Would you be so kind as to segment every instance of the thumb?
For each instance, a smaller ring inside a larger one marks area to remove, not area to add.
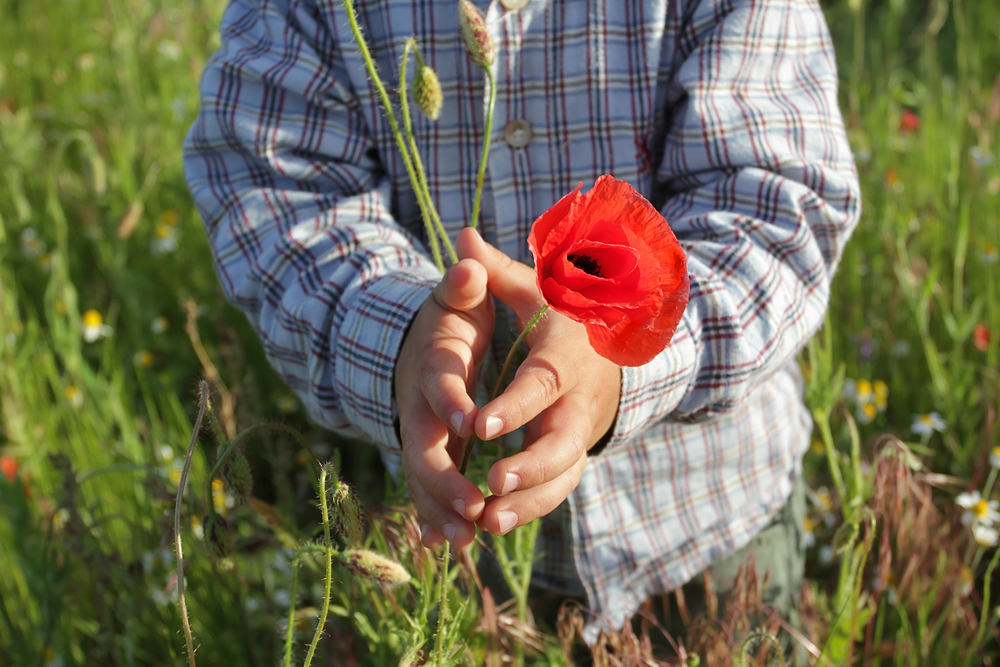
[[[527,322],[545,302],[538,290],[535,271],[526,265],[512,259],[496,248],[485,242],[476,229],[466,227],[457,238],[456,248],[460,257],[473,259],[485,268],[487,277],[487,289],[500,301],[513,309],[521,322]]]
[[[487,291],[487,274],[479,263],[471,259],[466,258],[449,268],[444,277],[435,288],[432,296],[440,307],[453,312],[464,311],[470,311],[478,307],[486,299]]]

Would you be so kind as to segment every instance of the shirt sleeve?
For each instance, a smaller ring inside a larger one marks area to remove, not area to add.
[[[622,394],[618,417],[608,447],[614,448],[661,419],[699,421],[735,409],[755,387],[791,359],[823,322],[829,297],[831,279],[845,244],[860,215],[860,194],[856,171],[837,104],[837,77],[832,44],[821,10],[813,0],[691,0],[673,3],[667,32],[673,56],[667,88],[669,119],[656,183],[665,200],[662,211],[688,255],[690,302],[670,346],[646,366],[623,369]]]
[[[184,153],[185,175],[208,234],[218,276],[228,299],[246,313],[258,333],[271,364],[304,401],[311,416],[330,429],[375,441],[391,453],[400,450],[394,430],[393,371],[403,333],[440,276],[424,249],[391,217],[389,188],[338,49],[314,5],[307,0],[234,0],[227,8],[221,24],[221,48],[208,62],[200,84],[201,110],[187,137]]]

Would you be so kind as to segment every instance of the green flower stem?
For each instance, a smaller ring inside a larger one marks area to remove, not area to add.
[[[533,328],[542,318],[549,308],[548,304],[544,304],[534,315],[519,335],[513,344],[501,369],[491,395],[491,401],[498,396],[503,385],[504,379],[513,361],[516,352],[521,344]],[[459,471],[464,475],[466,471],[473,447],[477,440],[474,432],[467,442],[464,450],[463,459]]]
[[[490,88],[485,123],[484,143],[478,172],[477,183],[470,225],[473,229],[477,228],[486,166],[491,142],[492,123],[496,97],[496,89],[494,76],[491,67],[486,70]]]
[[[330,525],[326,483],[327,476],[329,472],[324,465],[319,478],[319,489],[320,503],[324,533],[324,540],[326,559],[326,573],[323,605],[317,626],[303,667],[310,667],[316,648],[320,640],[327,618],[332,590],[332,566],[333,552],[330,534]]]
[[[415,50],[416,42],[412,37],[405,42],[400,72],[400,89],[401,111],[403,117],[405,135],[409,143],[417,176],[419,183],[414,184],[417,197],[424,197],[426,209],[430,212],[432,220],[453,264],[458,263],[458,257],[445,229],[431,197],[423,163],[413,134],[409,109],[408,93],[406,85],[406,74],[409,58],[409,53],[412,48],[418,60],[418,66],[422,65],[419,53]],[[440,251],[436,246],[434,249],[439,255]],[[435,237],[435,246],[437,242]]]
[[[285,650],[283,663],[283,667],[291,667],[291,657],[293,637],[293,632],[295,616],[295,605],[297,586],[299,561],[302,555],[319,551],[324,551],[323,547],[316,545],[305,545],[294,554],[292,561],[292,578],[290,598],[291,600],[288,619],[288,626],[286,631]]]
[[[373,84],[376,88],[384,107],[386,115],[409,176],[412,185],[418,193],[417,199],[426,227],[432,249],[437,247],[435,242],[431,241],[435,234],[432,219],[423,199],[419,193],[419,181],[406,144],[401,133],[393,111],[391,101],[376,68],[370,52],[359,27],[356,14],[352,0],[343,0],[348,16],[351,28]],[[435,256],[435,262],[439,270],[443,273],[445,269],[439,250]]]
[[[445,542],[444,547],[445,551],[443,559],[441,580],[438,605],[439,611],[438,629],[436,634],[435,645],[435,665],[442,666],[446,663],[443,654],[442,656],[444,638],[447,628],[447,620],[448,616],[447,603],[447,589],[450,582],[448,575],[450,560],[450,543]]]
[[[184,583],[184,565],[180,523],[183,495],[194,449],[208,405],[209,388],[207,381],[202,381],[199,386],[200,404],[198,415],[193,430],[181,475],[179,482],[174,514],[174,537],[177,562],[177,582],[179,603],[187,650],[187,654],[189,667],[196,667],[194,652],[193,637],[186,603]]]
[[[850,507],[846,486],[842,477],[840,467],[829,422],[829,413],[817,410],[813,412],[814,419],[823,439],[824,447],[832,477],[839,496],[842,502],[842,509],[845,521],[850,521],[853,511]]]
[[[992,558],[986,570],[984,581],[983,598],[979,628],[973,648],[974,651],[981,645],[988,627],[988,615],[991,611],[990,602],[992,576],[1000,558],[1000,549],[996,549]]]

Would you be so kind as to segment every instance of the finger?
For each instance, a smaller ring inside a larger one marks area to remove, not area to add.
[[[497,461],[491,468],[488,475],[488,485],[492,493],[498,496],[506,496],[513,492],[533,488],[554,480],[565,473],[582,457],[586,455],[588,439],[592,430],[585,403],[574,393],[559,400],[532,423],[540,423],[541,435],[521,452]]]
[[[474,353],[465,341],[452,337],[436,339],[421,355],[418,370],[421,391],[431,409],[441,422],[448,425],[454,433],[465,437],[471,434],[478,409],[471,395],[470,386],[475,375]]]
[[[486,441],[515,430],[533,419],[557,400],[574,384],[579,370],[566,365],[567,359],[564,338],[550,328],[545,337],[537,342],[523,363],[518,367],[514,378],[504,391],[479,411],[475,421],[475,432]]]
[[[504,497],[493,497],[480,518],[476,523],[479,527],[496,535],[506,534],[511,530],[552,512],[578,485],[586,464],[585,455],[572,465],[567,472],[553,480],[535,488],[516,492]]]
[[[516,261],[484,241],[477,231],[471,228],[465,228],[459,235],[456,243],[460,256],[475,260],[484,267],[488,279],[487,284],[488,290],[502,302],[513,309],[518,318],[519,327],[525,325],[545,302],[538,290],[535,271],[526,265]]]
[[[458,549],[463,549],[471,544],[475,536],[475,526],[470,522],[459,518],[455,513],[440,506],[433,497],[428,494],[418,479],[408,478],[408,482],[421,527],[421,543],[425,546],[431,548],[439,546],[446,540]]]
[[[422,406],[418,403],[413,410],[408,411],[405,422],[401,417],[401,432],[404,466],[408,481],[416,481],[427,495],[435,501],[435,511],[418,507],[422,514],[431,521],[434,528],[451,541],[446,524],[478,518],[484,505],[484,498],[479,488],[459,472],[447,448],[449,434],[444,426],[429,409],[426,403]],[[451,521],[434,522],[435,517],[439,518],[448,513],[452,515]]]
[[[473,259],[463,259],[448,269],[444,277],[435,288],[433,292],[434,299],[442,308],[456,312],[472,311],[485,301],[487,294],[487,274],[484,267],[478,262]]]

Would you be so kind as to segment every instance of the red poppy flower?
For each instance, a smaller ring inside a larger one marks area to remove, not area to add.
[[[920,119],[918,115],[912,111],[908,110],[904,110],[900,116],[900,132],[905,135],[910,132],[917,132],[920,128]]]
[[[689,283],[685,254],[666,221],[652,205],[625,182],[604,174],[586,194],[580,194],[581,185],[562,198],[534,222],[527,242],[534,257],[538,286],[547,303],[555,310],[585,325],[590,343],[596,352],[620,366],[638,366],[648,363],[669,344],[687,305]]]
[[[973,341],[976,348],[981,351],[986,351],[989,346],[991,336],[988,328],[984,323],[980,323],[975,326],[973,333]]]
[[[0,473],[7,477],[8,481],[14,482],[19,467],[17,459],[9,455],[2,455],[0,458]]]

